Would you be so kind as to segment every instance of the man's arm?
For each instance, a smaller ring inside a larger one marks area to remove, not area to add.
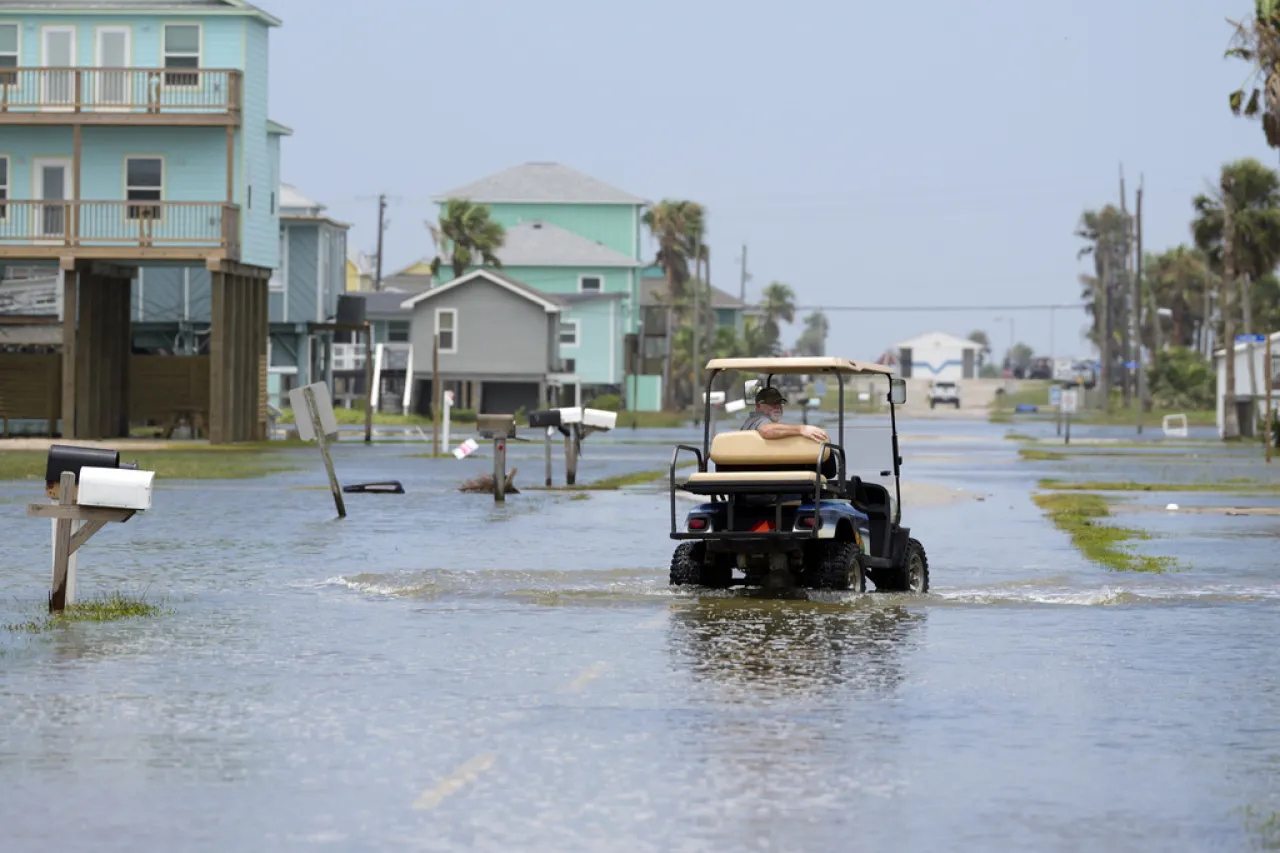
[[[794,436],[802,436],[810,439],[818,443],[828,442],[827,434],[818,427],[810,425],[799,425],[771,422],[760,426],[758,431],[764,439],[777,439]]]

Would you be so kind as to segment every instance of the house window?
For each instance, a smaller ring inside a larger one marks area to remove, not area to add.
[[[130,202],[160,201],[162,197],[163,177],[163,162],[161,158],[153,157],[126,157],[126,200]],[[159,205],[132,205],[127,205],[127,219],[161,219],[161,209]]]
[[[165,24],[163,37],[164,67],[168,69],[198,69],[201,63],[201,26],[197,24]],[[193,87],[199,85],[199,75],[195,73],[166,72],[164,81],[166,86],[178,86]]]
[[[435,333],[438,337],[439,351],[443,354],[452,354],[457,352],[457,309],[436,309],[435,316]]]
[[[410,339],[410,323],[406,321],[390,321],[387,325],[387,338],[388,342],[408,342]]]
[[[599,276],[594,276],[584,275],[579,277],[579,291],[585,293],[598,293],[603,291],[603,279]]]
[[[578,346],[579,320],[563,320],[560,325],[560,333],[559,337],[561,346],[574,347]]]
[[[276,194],[273,190],[270,195],[270,214],[275,216],[276,212]]]
[[[286,287],[286,280],[285,261],[287,250],[287,234],[283,230],[280,235],[279,244],[279,254],[277,262],[277,266],[272,273],[269,284],[270,289],[276,291],[284,291]]]
[[[19,56],[19,28],[17,24],[0,24],[0,69],[13,69],[17,67]],[[17,72],[0,70],[0,85],[12,86],[17,84]]]
[[[576,368],[576,359],[562,359],[562,372],[571,374],[575,372]]]
[[[9,157],[0,156],[0,202],[6,201],[9,197]],[[0,203],[0,221],[4,221],[7,217],[7,206]]]

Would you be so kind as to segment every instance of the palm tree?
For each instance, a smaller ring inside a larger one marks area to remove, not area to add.
[[[1087,242],[1079,251],[1078,258],[1093,255],[1096,276],[1081,276],[1082,296],[1089,304],[1088,310],[1092,316],[1091,340],[1098,346],[1102,368],[1099,380],[1100,398],[1104,407],[1108,406],[1111,382],[1112,352],[1127,315],[1122,299],[1128,292],[1123,280],[1130,228],[1130,217],[1113,205],[1107,205],[1100,211],[1084,211],[1075,235]]]
[[[791,286],[775,280],[763,289],[760,307],[763,317],[764,334],[772,350],[776,353],[780,338],[780,322],[792,323],[795,316],[795,294]]]
[[[702,235],[705,231],[705,211],[701,205],[693,201],[665,199],[644,213],[642,220],[658,244],[656,262],[663,270],[666,277],[668,292],[673,300],[680,301],[685,295],[686,286],[691,276],[690,264],[697,258]],[[708,257],[704,250],[701,257]]]
[[[1232,45],[1226,52],[1226,57],[1242,59],[1251,66],[1251,74],[1245,85],[1229,94],[1229,105],[1233,114],[1249,117],[1260,116],[1265,137],[1269,146],[1280,149],[1280,0],[1255,0],[1255,14],[1252,20],[1238,21],[1227,19],[1234,29]],[[1245,90],[1248,86],[1253,89],[1245,102]]]
[[[829,331],[829,322],[824,312],[819,310],[812,313],[804,319],[805,329],[798,339],[796,349],[798,355],[818,357],[825,355],[825,344]]]
[[[436,225],[428,222],[427,226],[438,251],[430,264],[433,277],[437,276],[444,261],[442,256],[447,252],[455,279],[461,277],[479,257],[480,264],[500,268],[502,265],[495,252],[504,244],[505,230],[501,224],[491,220],[489,206],[462,199],[448,199]]]
[[[1199,194],[1192,202],[1197,215],[1191,226],[1197,246],[1206,253],[1211,268],[1221,272],[1219,301],[1223,325],[1221,341],[1225,354],[1224,438],[1239,437],[1239,425],[1235,402],[1235,374],[1234,339],[1237,320],[1237,274],[1247,275],[1250,281],[1257,281],[1271,274],[1280,260],[1280,175],[1253,159],[1247,158],[1223,165],[1219,189],[1210,194]]]
[[[1209,274],[1204,253],[1198,249],[1181,245],[1162,253],[1148,256],[1144,262],[1144,276],[1154,309],[1168,309],[1171,315],[1171,339],[1165,342],[1171,346],[1192,348],[1205,321],[1203,308],[1206,280]],[[1162,330],[1155,327],[1159,316],[1152,310],[1150,326],[1144,332],[1144,343],[1151,348],[1154,356],[1158,342],[1163,340]]]

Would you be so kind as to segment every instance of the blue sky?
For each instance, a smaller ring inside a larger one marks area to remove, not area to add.
[[[887,2],[621,2],[554,0],[548,2],[424,3],[419,0],[263,0],[262,6],[285,21],[272,40],[271,117],[296,129],[284,148],[283,178],[328,205],[333,216],[353,224],[351,244],[370,252],[376,243],[376,193],[391,195],[384,273],[432,250],[423,222],[436,214],[429,196],[524,161],[556,160],[646,198],[692,198],[708,206],[713,284],[736,293],[740,246],[749,245],[749,297],[773,279],[792,284],[802,305],[1046,304],[1079,301],[1076,225],[1081,210],[1118,200],[1121,162],[1132,187],[1145,175],[1145,245],[1154,250],[1189,240],[1190,201],[1225,161],[1249,155],[1276,164],[1257,124],[1230,116],[1226,95],[1247,77],[1243,63],[1221,59],[1231,34],[1224,18],[1248,15],[1251,0],[1085,0],[1059,5],[1014,0]],[[831,353],[870,358],[900,340],[935,328],[961,335],[983,327],[1000,353],[1009,345],[1010,324],[996,313],[931,311],[912,313],[831,312]],[[1056,354],[1083,354],[1083,312],[1059,311],[1053,327]],[[1049,350],[1051,327],[1047,313],[1017,312],[1014,332],[1041,353]]]

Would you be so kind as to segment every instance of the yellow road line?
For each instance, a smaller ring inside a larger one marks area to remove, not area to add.
[[[569,687],[569,691],[580,691],[586,687],[586,685],[600,676],[606,667],[605,661],[597,661],[590,666],[585,670],[573,681]]]
[[[482,773],[492,767],[497,757],[492,754],[481,754],[472,758],[457,768],[433,787],[423,792],[413,805],[414,810],[433,809],[443,800],[477,778]]]

